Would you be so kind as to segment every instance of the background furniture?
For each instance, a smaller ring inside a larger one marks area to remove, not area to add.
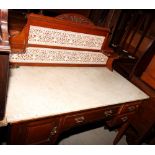
[[[154,107],[155,103],[155,99],[153,98],[151,98],[149,102],[150,103],[144,103],[137,113],[136,114],[129,117],[128,122],[123,125],[119,130],[117,135],[114,141],[114,144],[117,144],[119,140],[120,140],[123,135],[126,135],[126,137],[128,144],[136,144],[149,143],[153,144],[154,136],[155,118],[155,114],[154,116],[155,111]]]
[[[154,83],[155,77],[154,79],[155,73],[155,60],[154,58],[155,54],[154,50],[155,52],[155,42],[154,40],[146,52],[144,53],[136,64],[134,68],[134,70],[131,76],[131,81],[140,88],[152,97],[154,98],[155,96],[155,88],[154,90],[155,85]]]
[[[147,13],[142,10],[122,10],[122,12],[121,12],[116,26],[111,39],[110,41],[110,45],[114,48],[115,52],[119,53],[120,57],[120,59],[115,61],[114,64],[114,69],[118,71],[119,73],[125,77],[130,80],[135,68],[135,67],[145,53],[147,54],[148,50],[155,38],[155,31],[154,26],[155,22],[154,18],[154,14],[151,10],[147,12]],[[144,63],[143,66],[145,65]]]

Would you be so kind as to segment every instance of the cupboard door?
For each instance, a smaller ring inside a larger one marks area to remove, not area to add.
[[[56,140],[59,124],[59,119],[51,118],[52,119],[48,119],[33,121],[25,123],[18,123],[14,125],[15,124],[12,124],[11,129],[11,138],[10,143],[13,144],[54,144],[55,140]]]
[[[9,54],[0,52],[0,120],[2,120],[4,116],[6,102],[7,92],[8,79],[9,65]]]
[[[47,144],[49,143],[50,145],[50,141],[51,143],[53,139],[51,138],[54,138],[55,133],[56,135],[57,128],[57,124],[54,122],[51,122],[47,123],[43,123],[36,125],[32,125],[34,124],[26,126],[26,142],[24,143],[29,144],[45,144],[43,143]]]

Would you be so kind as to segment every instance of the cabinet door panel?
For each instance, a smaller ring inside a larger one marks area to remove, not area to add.
[[[49,123],[51,122],[44,124],[40,124],[33,126],[34,125],[30,126],[27,126],[27,131],[26,144],[32,144],[39,143],[50,142],[50,134],[52,130],[52,128],[54,128],[56,124],[55,122]]]
[[[10,137],[9,144],[52,144],[55,142],[57,135],[59,127],[59,118],[46,118],[44,119],[40,119],[32,121],[32,120],[30,121],[13,124],[11,126],[11,133]]]

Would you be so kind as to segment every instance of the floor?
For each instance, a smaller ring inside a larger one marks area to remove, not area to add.
[[[97,127],[99,128],[91,129],[91,130],[72,135],[66,138],[61,140],[58,144],[61,145],[112,145],[113,143],[113,141],[117,133],[116,131],[110,131],[106,129],[103,128],[105,127]],[[126,141],[125,136],[119,141],[118,145],[127,145]],[[5,141],[4,143],[1,143],[1,145],[6,145]]]
[[[116,131],[110,131],[103,128],[105,127],[100,127],[95,129],[94,129],[80,133],[70,136],[64,139],[59,142],[59,145],[112,145],[113,143],[113,141],[117,133]],[[127,145],[126,141],[125,136],[120,140],[121,141],[117,144],[122,145]]]

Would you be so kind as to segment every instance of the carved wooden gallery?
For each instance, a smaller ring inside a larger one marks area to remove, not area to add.
[[[74,131],[82,132],[102,125],[108,131],[115,131],[116,135],[112,140],[111,144],[117,144],[121,138],[125,136],[127,144],[155,144],[155,68],[155,15],[153,11],[145,12],[142,10],[93,10],[89,9],[85,10],[36,10],[12,10],[0,10],[0,144],[57,144],[65,135],[74,133]]]

